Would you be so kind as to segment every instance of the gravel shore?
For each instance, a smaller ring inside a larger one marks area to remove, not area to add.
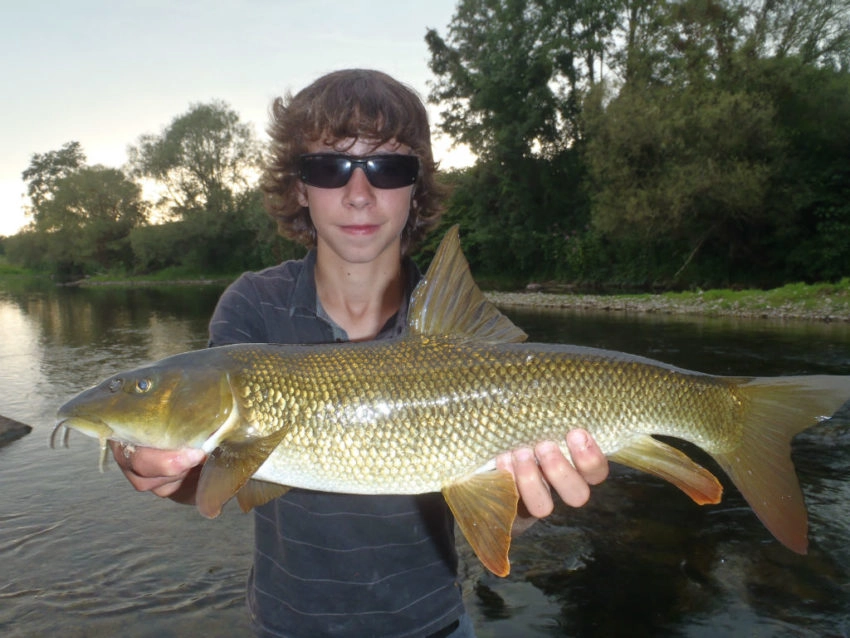
[[[486,292],[486,296],[497,305],[505,307],[526,307],[628,313],[675,315],[721,316],[754,319],[798,320],[832,322],[850,322],[850,301],[843,299],[836,299],[826,295],[811,305],[788,303],[772,306],[767,301],[756,296],[746,302],[736,302],[705,300],[698,298],[678,301],[659,295],[646,296],[561,294],[540,292]]]

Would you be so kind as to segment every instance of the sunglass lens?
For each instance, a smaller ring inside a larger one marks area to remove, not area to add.
[[[345,185],[350,177],[352,167],[350,163],[345,157],[328,155],[316,155],[312,156],[302,156],[300,176],[305,183],[322,188],[337,188]]]
[[[371,184],[377,188],[388,189],[394,189],[412,185],[415,181],[418,174],[418,159],[411,155],[392,155],[384,157],[371,157],[367,166],[367,176]]]

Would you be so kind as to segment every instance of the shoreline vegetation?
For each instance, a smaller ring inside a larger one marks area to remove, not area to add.
[[[722,289],[636,294],[587,294],[565,290],[559,284],[531,285],[526,290],[513,292],[485,291],[485,295],[499,306],[507,307],[620,313],[742,318],[746,319],[797,320],[827,322],[850,322],[850,277],[835,283],[806,284],[800,283],[789,284],[772,290],[738,290]],[[113,279],[102,276],[61,284],[66,287],[123,286],[127,287],[146,286],[227,285],[236,277],[185,277],[164,279],[148,278]]]

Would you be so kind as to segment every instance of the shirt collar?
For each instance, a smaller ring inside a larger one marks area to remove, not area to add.
[[[303,259],[303,266],[296,279],[290,310],[290,315],[307,316],[316,316],[317,312],[315,275],[316,253],[315,249],[310,249]]]

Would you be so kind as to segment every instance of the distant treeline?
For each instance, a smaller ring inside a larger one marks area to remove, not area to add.
[[[544,278],[587,285],[640,287],[773,286],[792,281],[827,281],[850,275],[850,2],[846,0],[678,0],[472,0],[459,2],[445,38],[433,29],[426,33],[433,79],[429,100],[438,106],[440,132],[474,150],[479,160],[474,166],[442,175],[452,190],[443,224],[460,223],[466,251],[478,276],[515,283]],[[262,147],[226,103],[194,104],[157,135],[143,135],[132,148],[124,170],[87,165],[81,146],[74,141],[55,151],[34,155],[23,175],[30,199],[31,228],[1,242],[8,262],[71,277],[103,271],[142,273],[170,269],[212,274],[259,268],[303,252],[278,237],[264,214],[256,182]],[[157,184],[161,199],[146,202],[142,194],[142,179]],[[422,252],[425,261],[441,233],[435,232]],[[168,222],[150,224],[154,211]]]

